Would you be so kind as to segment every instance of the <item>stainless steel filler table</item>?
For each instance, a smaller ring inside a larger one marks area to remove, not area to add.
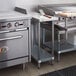
[[[37,33],[36,36],[37,34],[37,40],[38,38],[37,42],[38,40],[37,45],[36,44],[34,45],[33,43],[32,52],[32,56],[38,63],[38,68],[40,68],[40,63],[48,61],[53,61],[54,59],[54,21],[57,21],[58,19],[58,17],[51,16],[51,18],[46,17],[39,14],[40,13],[34,13],[36,14],[32,15],[32,17],[34,21],[33,23],[37,23],[36,24],[37,26],[38,24],[37,29],[35,27],[35,29],[36,31],[34,31],[35,34],[36,32],[37,30],[38,35]],[[53,23],[49,25],[53,26],[52,27],[52,54],[48,53],[46,50],[42,49],[40,43],[41,43],[40,38],[41,31],[40,33],[41,29],[40,31],[41,22],[48,22],[46,21],[51,21]],[[35,35],[34,36],[35,38]],[[35,24],[34,24],[34,25],[35,25]]]

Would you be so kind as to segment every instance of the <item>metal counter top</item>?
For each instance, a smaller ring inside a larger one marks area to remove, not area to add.
[[[32,17],[31,16],[27,14],[23,14],[15,11],[7,11],[5,12],[0,12],[0,22],[2,22],[14,20],[18,20],[21,19],[19,20],[24,19],[31,19]]]

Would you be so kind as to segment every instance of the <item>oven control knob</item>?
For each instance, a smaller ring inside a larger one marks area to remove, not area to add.
[[[15,27],[18,27],[19,25],[19,23],[17,21],[15,24]]]
[[[13,24],[9,23],[7,25],[8,28],[12,27],[12,25]]]

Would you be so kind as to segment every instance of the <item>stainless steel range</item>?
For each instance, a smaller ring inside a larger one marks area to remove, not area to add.
[[[14,11],[11,11],[7,12],[1,12],[0,15],[0,68],[3,68],[19,64],[25,64],[27,62],[31,60],[31,48],[30,43],[31,45],[30,40],[31,40],[30,37],[30,21],[31,17],[28,15],[22,14]]]

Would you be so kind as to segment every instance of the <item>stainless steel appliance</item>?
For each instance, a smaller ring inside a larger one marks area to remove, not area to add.
[[[25,63],[30,61],[31,59],[31,48],[30,43],[31,45],[30,41],[31,43],[30,39],[31,41],[30,36],[30,21],[31,17],[28,15],[23,14],[13,11],[9,12],[11,11],[7,12],[4,12],[0,13],[0,68],[3,68],[19,64],[25,64]]]
[[[54,23],[55,25],[55,36],[56,34],[55,38],[57,35],[57,40],[53,41],[56,42],[54,44],[54,48],[55,52],[59,53],[58,54],[58,62],[60,59],[60,54],[63,53],[70,52],[71,51],[75,51],[76,49],[76,45],[74,45],[75,40],[74,42],[75,38],[74,40],[75,37],[76,25],[76,4],[57,4],[53,5],[45,5],[39,6],[39,9],[42,9],[45,13],[50,15],[57,16],[58,17],[58,21]],[[50,43],[52,42],[46,42],[45,45],[49,47],[50,49],[52,44]],[[65,38],[61,38],[61,35],[65,35]]]

